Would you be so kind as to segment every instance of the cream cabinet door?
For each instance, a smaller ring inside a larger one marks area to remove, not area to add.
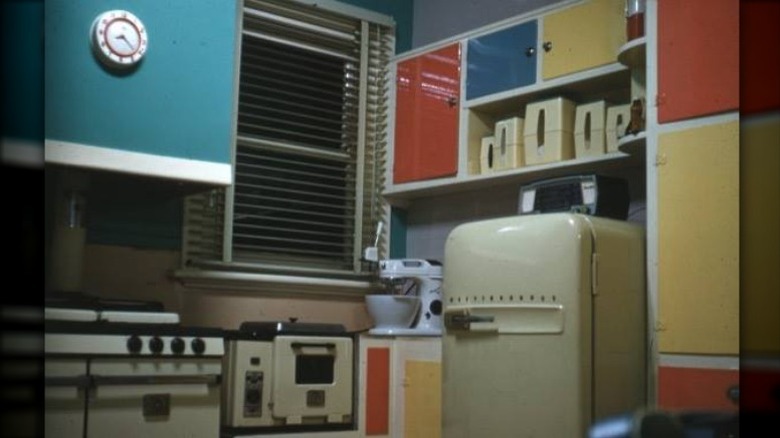
[[[626,27],[625,23],[624,0],[589,0],[583,3],[544,16],[542,20],[543,36],[539,53],[542,57],[542,76],[545,80],[616,62],[616,57],[620,47],[626,42]]]

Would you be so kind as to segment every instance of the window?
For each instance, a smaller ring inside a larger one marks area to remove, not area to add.
[[[394,49],[394,29],[389,18],[335,3],[319,2],[316,7],[295,1],[272,0],[245,0],[243,9],[236,144],[234,152],[234,183],[231,187],[190,196],[185,201],[183,257],[188,267],[351,277],[364,275],[367,267],[361,259],[363,248],[373,245],[378,221],[385,219],[388,209],[379,195],[384,181],[389,87],[388,65]],[[355,16],[355,10],[369,18]],[[386,252],[382,243],[379,254]]]

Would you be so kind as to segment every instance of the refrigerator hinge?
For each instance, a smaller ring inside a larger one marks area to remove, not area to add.
[[[591,274],[591,291],[594,296],[598,294],[598,263],[599,257],[598,253],[592,253]]]

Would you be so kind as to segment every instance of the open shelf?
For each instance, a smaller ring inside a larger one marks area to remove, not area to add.
[[[620,63],[631,68],[644,68],[646,61],[646,37],[636,39],[632,40],[623,45],[619,50],[617,58]]]
[[[614,152],[600,156],[567,160],[565,161],[525,167],[488,174],[446,178],[407,183],[394,186],[382,193],[390,204],[403,207],[409,202],[417,198],[474,190],[498,185],[515,184],[520,185],[531,181],[582,172],[592,173],[617,168],[622,168],[641,165],[643,161],[634,156],[619,152]]]
[[[630,102],[631,96],[631,71],[621,64],[614,63],[564,77],[541,82],[530,86],[465,102],[465,116],[460,121],[466,125],[465,141],[467,163],[479,163],[482,137],[493,135],[496,122],[509,117],[525,117],[526,106],[531,103],[557,97],[564,97],[577,104],[581,104],[604,100],[609,104],[616,104]],[[476,169],[466,169],[470,177],[480,177]]]
[[[644,159],[646,147],[646,133],[643,131],[635,135],[627,135],[618,140],[618,150],[621,152]]]
[[[564,77],[546,81],[540,83],[498,94],[483,97],[464,102],[464,107],[472,111],[499,117],[513,114],[524,113],[525,106],[529,103],[550,98],[562,96],[579,103],[585,103],[595,100],[605,100],[613,102],[628,102],[630,98],[630,72],[625,66],[613,63],[609,65]]]

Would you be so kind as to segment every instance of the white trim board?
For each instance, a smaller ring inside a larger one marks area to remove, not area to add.
[[[740,122],[740,116],[738,112],[735,111],[711,116],[699,117],[691,119],[666,123],[659,123],[658,128],[659,133],[665,133],[669,132],[680,131],[697,128],[705,126],[715,125],[732,122]]]
[[[232,168],[231,164],[171,157],[115,149],[47,139],[45,143],[45,162],[49,164],[56,164],[67,165],[134,174],[226,186],[232,184]]]
[[[665,354],[661,353],[659,359],[659,366],[664,367],[699,368],[704,369],[721,369],[738,370],[740,366],[739,356],[707,356],[679,354]]]

